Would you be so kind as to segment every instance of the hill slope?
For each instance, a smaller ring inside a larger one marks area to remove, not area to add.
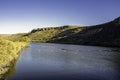
[[[107,46],[115,46],[120,47],[120,17],[119,17],[114,20],[113,21],[98,25],[90,26],[81,26],[83,27],[77,26],[69,26],[69,25],[58,27],[51,27],[41,28],[33,29],[31,32],[27,33],[20,34],[8,35],[0,35],[3,36],[5,38],[9,40],[16,41],[21,41],[21,38],[23,41],[25,37],[25,40],[29,40],[27,39],[30,38],[32,42],[42,42],[59,43],[76,44],[88,45],[92,45]],[[5,37],[8,36],[10,37]]]
[[[116,19],[115,20],[104,24],[93,26],[86,27],[86,29],[84,29],[81,31],[75,34],[73,34],[69,36],[59,39],[57,39],[49,42],[65,43],[77,44],[92,45],[108,46],[120,46],[120,17]],[[61,32],[60,34],[62,34]]]
[[[92,26],[83,27],[75,26],[66,26],[58,27],[54,27],[42,28],[34,29],[29,33],[25,35],[28,36],[33,40],[31,41],[38,42],[45,42],[60,43],[77,44],[89,45],[93,45],[108,46],[120,46],[120,35],[119,37],[120,33],[120,17],[118,17],[118,18],[110,22],[98,25]]]
[[[29,33],[25,35],[31,38],[33,42],[50,42],[58,39],[63,38],[66,36],[71,35],[77,33],[85,28],[85,27],[71,26],[63,26],[59,27],[54,27],[42,28],[34,29]]]

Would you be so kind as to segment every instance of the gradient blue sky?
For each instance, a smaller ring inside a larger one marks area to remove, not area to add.
[[[53,26],[72,25],[92,25],[99,24],[110,21],[119,16],[120,16],[120,0],[0,0],[0,33],[14,33],[25,32],[29,32],[31,29],[41,27]]]

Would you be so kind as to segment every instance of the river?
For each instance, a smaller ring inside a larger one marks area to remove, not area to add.
[[[22,51],[21,51],[19,59],[17,62],[16,66],[16,70],[12,76],[7,79],[8,80],[120,80],[120,53],[118,49],[116,48],[101,47],[93,46],[72,45],[62,44],[43,43],[42,43],[30,43],[28,48],[27,48]]]

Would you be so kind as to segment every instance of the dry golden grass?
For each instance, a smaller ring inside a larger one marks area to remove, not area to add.
[[[12,60],[18,57],[18,54],[21,49],[26,46],[26,43],[24,42],[14,42],[2,39],[0,39],[0,66],[3,66],[10,62]]]

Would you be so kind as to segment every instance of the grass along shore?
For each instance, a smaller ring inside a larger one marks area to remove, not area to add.
[[[5,69],[6,66],[9,67],[11,62],[17,58],[18,58],[19,54],[18,54],[22,48],[24,48],[27,44],[27,42],[13,42],[8,40],[0,39],[0,75],[3,74],[5,74],[8,70],[10,68],[7,68]]]

